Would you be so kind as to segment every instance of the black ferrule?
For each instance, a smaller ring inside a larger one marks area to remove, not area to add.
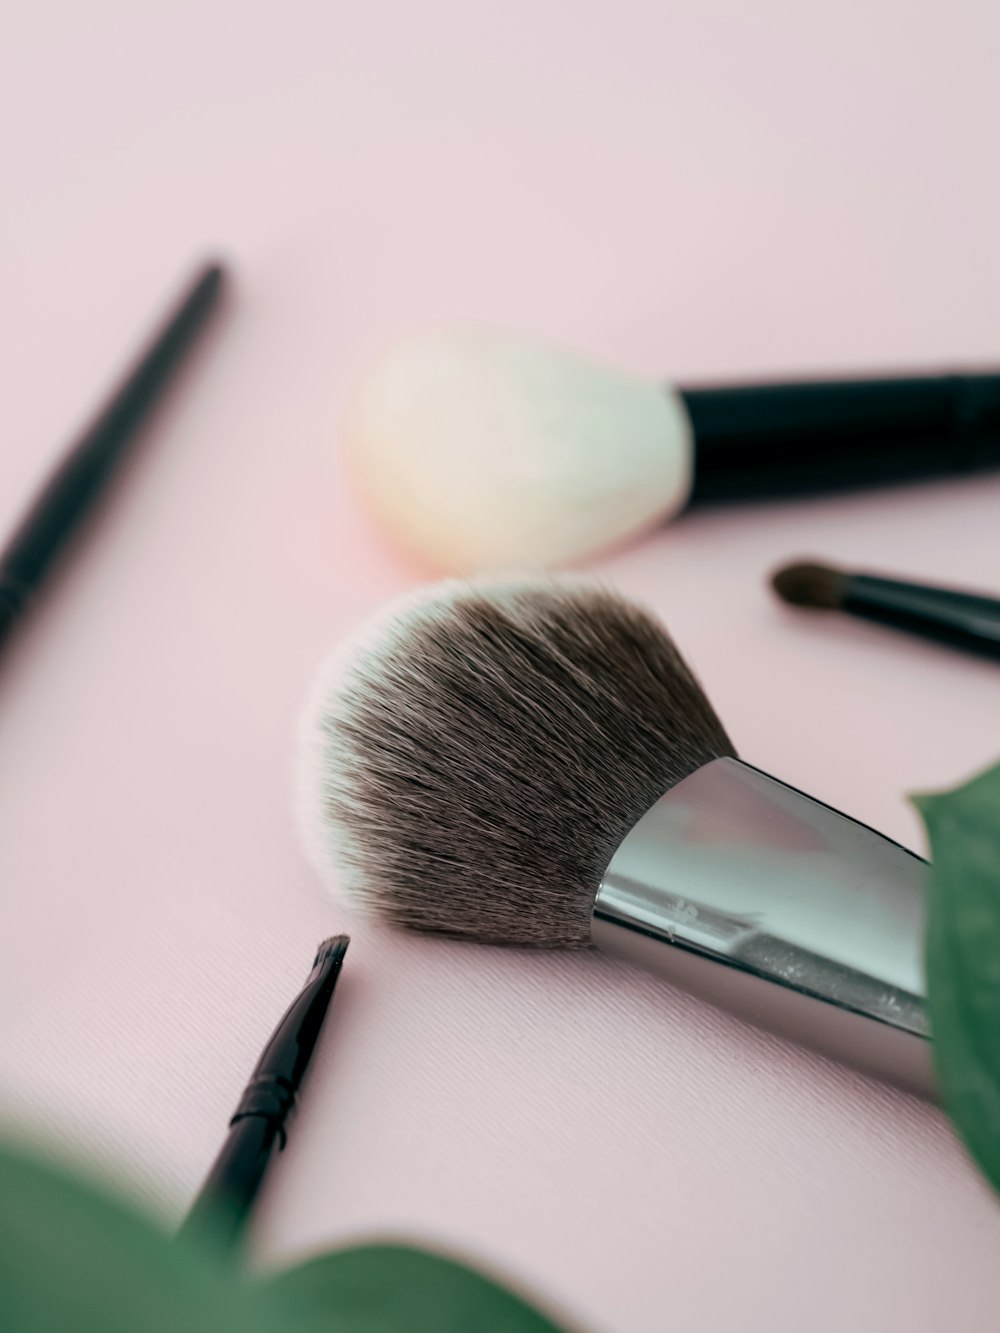
[[[259,1115],[274,1119],[281,1128],[294,1108],[297,1100],[297,1089],[286,1082],[267,1077],[254,1078],[244,1091],[239,1103],[230,1120],[231,1125],[245,1116]]]
[[[1000,464],[1000,374],[972,374],[689,388],[680,390],[694,433],[694,473],[691,503],[784,496],[864,486],[974,470]]]
[[[1000,659],[1000,599],[982,595],[864,575],[848,577],[842,605],[851,614],[904,630],[993,659]]]

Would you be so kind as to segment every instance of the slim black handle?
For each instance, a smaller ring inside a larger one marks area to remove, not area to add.
[[[696,440],[692,502],[798,494],[964,471],[1000,463],[1000,374],[990,373],[690,388],[679,391],[689,413]]]
[[[283,1134],[281,1123],[268,1115],[246,1116],[235,1121],[184,1221],[181,1233],[212,1245],[223,1253],[233,1251],[245,1228],[247,1217],[256,1199],[275,1148]]]
[[[843,608],[852,614],[900,629],[916,632],[922,636],[993,659],[1000,659],[1000,600],[989,596],[868,575],[849,576],[844,589]]]
[[[76,530],[95,505],[136,440],[141,426],[151,413],[217,301],[224,282],[224,270],[218,264],[204,266],[113,395],[53,470],[16,528],[0,556],[0,641],[39,587]]]

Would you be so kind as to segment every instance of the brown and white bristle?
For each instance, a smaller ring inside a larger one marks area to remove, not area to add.
[[[303,795],[312,857],[330,881],[382,917],[407,928],[499,944],[575,948],[589,944],[592,907],[603,873],[626,833],[664,792],[706,762],[735,753],[722,725],[667,633],[647,612],[612,592],[584,581],[539,579],[487,584],[448,582],[381,621],[329,680],[318,681],[304,724]]]

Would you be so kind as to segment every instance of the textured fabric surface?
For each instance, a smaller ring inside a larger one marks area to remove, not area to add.
[[[40,0],[9,17],[0,51],[3,209],[0,213],[0,524],[3,528],[155,307],[205,243],[223,246],[239,266],[238,296],[104,516],[0,668],[0,1115],[7,1125],[120,1175],[167,1219],[178,1219],[216,1149],[245,1076],[324,936],[348,928],[355,938],[293,1138],[270,1180],[253,1239],[260,1264],[273,1266],[346,1237],[404,1235],[459,1248],[536,1292],[590,1333],[752,1332],[971,1333],[994,1328],[1000,1215],[936,1111],[763,1037],[652,980],[593,957],[542,957],[388,935],[330,905],[298,851],[291,808],[293,730],[303,693],[322,655],[386,599],[418,581],[361,515],[335,458],[334,427],[354,374],[388,337],[423,324],[463,318],[540,333],[635,370],[683,378],[959,362],[995,353],[1000,203],[993,172],[999,22],[995,5],[649,3],[363,4]],[[933,579],[1000,587],[999,480],[990,476],[872,495],[705,513],[598,564],[600,574],[661,612],[746,759],[916,847],[918,827],[902,793],[951,783],[1000,755],[997,669],[858,624],[801,617],[773,603],[763,581],[775,563],[806,554]]]

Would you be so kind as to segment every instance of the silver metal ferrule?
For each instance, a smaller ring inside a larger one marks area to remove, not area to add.
[[[926,1097],[933,1097],[923,966],[923,936],[927,863],[873,830],[736,759],[721,758],[695,771],[661,798],[630,831],[609,864],[596,899],[591,933],[596,946],[652,971],[748,1021]]]

